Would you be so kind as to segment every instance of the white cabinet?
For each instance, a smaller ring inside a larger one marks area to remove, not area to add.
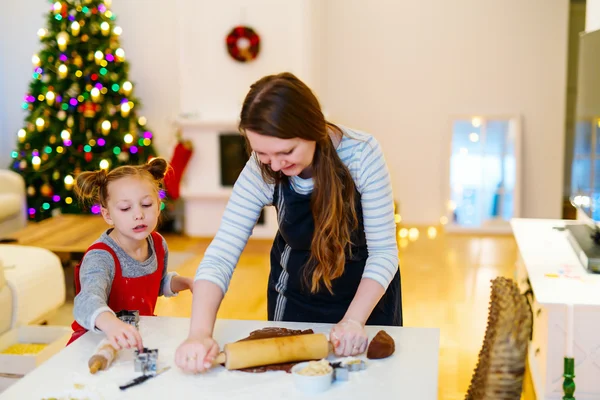
[[[538,400],[562,400],[563,363],[566,347],[566,304],[574,304],[574,344],[576,399],[581,400],[600,399],[600,275],[586,272],[567,240],[567,233],[561,229],[567,221],[554,220],[514,219],[511,223],[520,253],[516,267],[516,280],[523,293],[530,293],[529,298],[534,318],[532,337],[529,348],[529,363],[536,394]]]

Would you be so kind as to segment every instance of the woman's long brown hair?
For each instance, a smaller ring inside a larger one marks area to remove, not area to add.
[[[239,128],[242,135],[247,131],[283,139],[299,138],[317,142],[312,164],[314,187],[311,199],[311,207],[315,226],[306,278],[312,293],[317,293],[324,286],[332,293],[332,281],[343,274],[346,258],[350,251],[351,233],[358,225],[355,203],[355,184],[349,171],[338,156],[330,137],[330,130],[342,136],[341,129],[326,121],[317,98],[307,86],[290,72],[265,77],[254,83],[245,99],[242,109]],[[257,159],[264,181],[271,183],[278,183],[288,178],[279,172],[273,172],[267,164],[263,164]]]

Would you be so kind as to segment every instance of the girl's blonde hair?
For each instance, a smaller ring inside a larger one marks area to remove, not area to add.
[[[150,160],[147,164],[141,165],[128,165],[118,167],[108,173],[105,169],[94,171],[88,171],[80,173],[76,179],[75,192],[81,203],[85,204],[98,203],[106,209],[108,197],[108,184],[125,177],[138,177],[149,180],[155,187],[157,196],[158,196],[161,182],[164,178],[169,167],[167,162],[162,158],[157,157]]]

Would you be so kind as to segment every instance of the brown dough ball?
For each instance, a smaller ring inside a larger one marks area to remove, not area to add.
[[[376,335],[371,342],[368,347],[367,354],[367,359],[380,359],[388,357],[394,353],[395,349],[395,343],[392,337],[388,335],[384,330],[380,330]]]

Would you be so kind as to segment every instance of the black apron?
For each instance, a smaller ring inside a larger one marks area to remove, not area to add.
[[[314,232],[314,223],[310,202],[311,194],[303,195],[295,192],[287,179],[275,186],[273,204],[277,210],[279,228],[271,250],[271,268],[268,285],[268,319],[272,321],[314,322],[321,323],[337,323],[341,321],[355,295],[362,277],[368,255],[363,223],[363,216],[360,193],[356,192],[356,210],[359,223],[357,229],[351,233],[351,257],[347,256],[343,275],[332,281],[333,296],[323,285],[320,291],[314,294],[310,292],[310,278],[305,280],[305,265],[309,260],[311,243]],[[367,325],[402,326],[402,311],[400,273],[399,268],[389,286],[367,321]]]

